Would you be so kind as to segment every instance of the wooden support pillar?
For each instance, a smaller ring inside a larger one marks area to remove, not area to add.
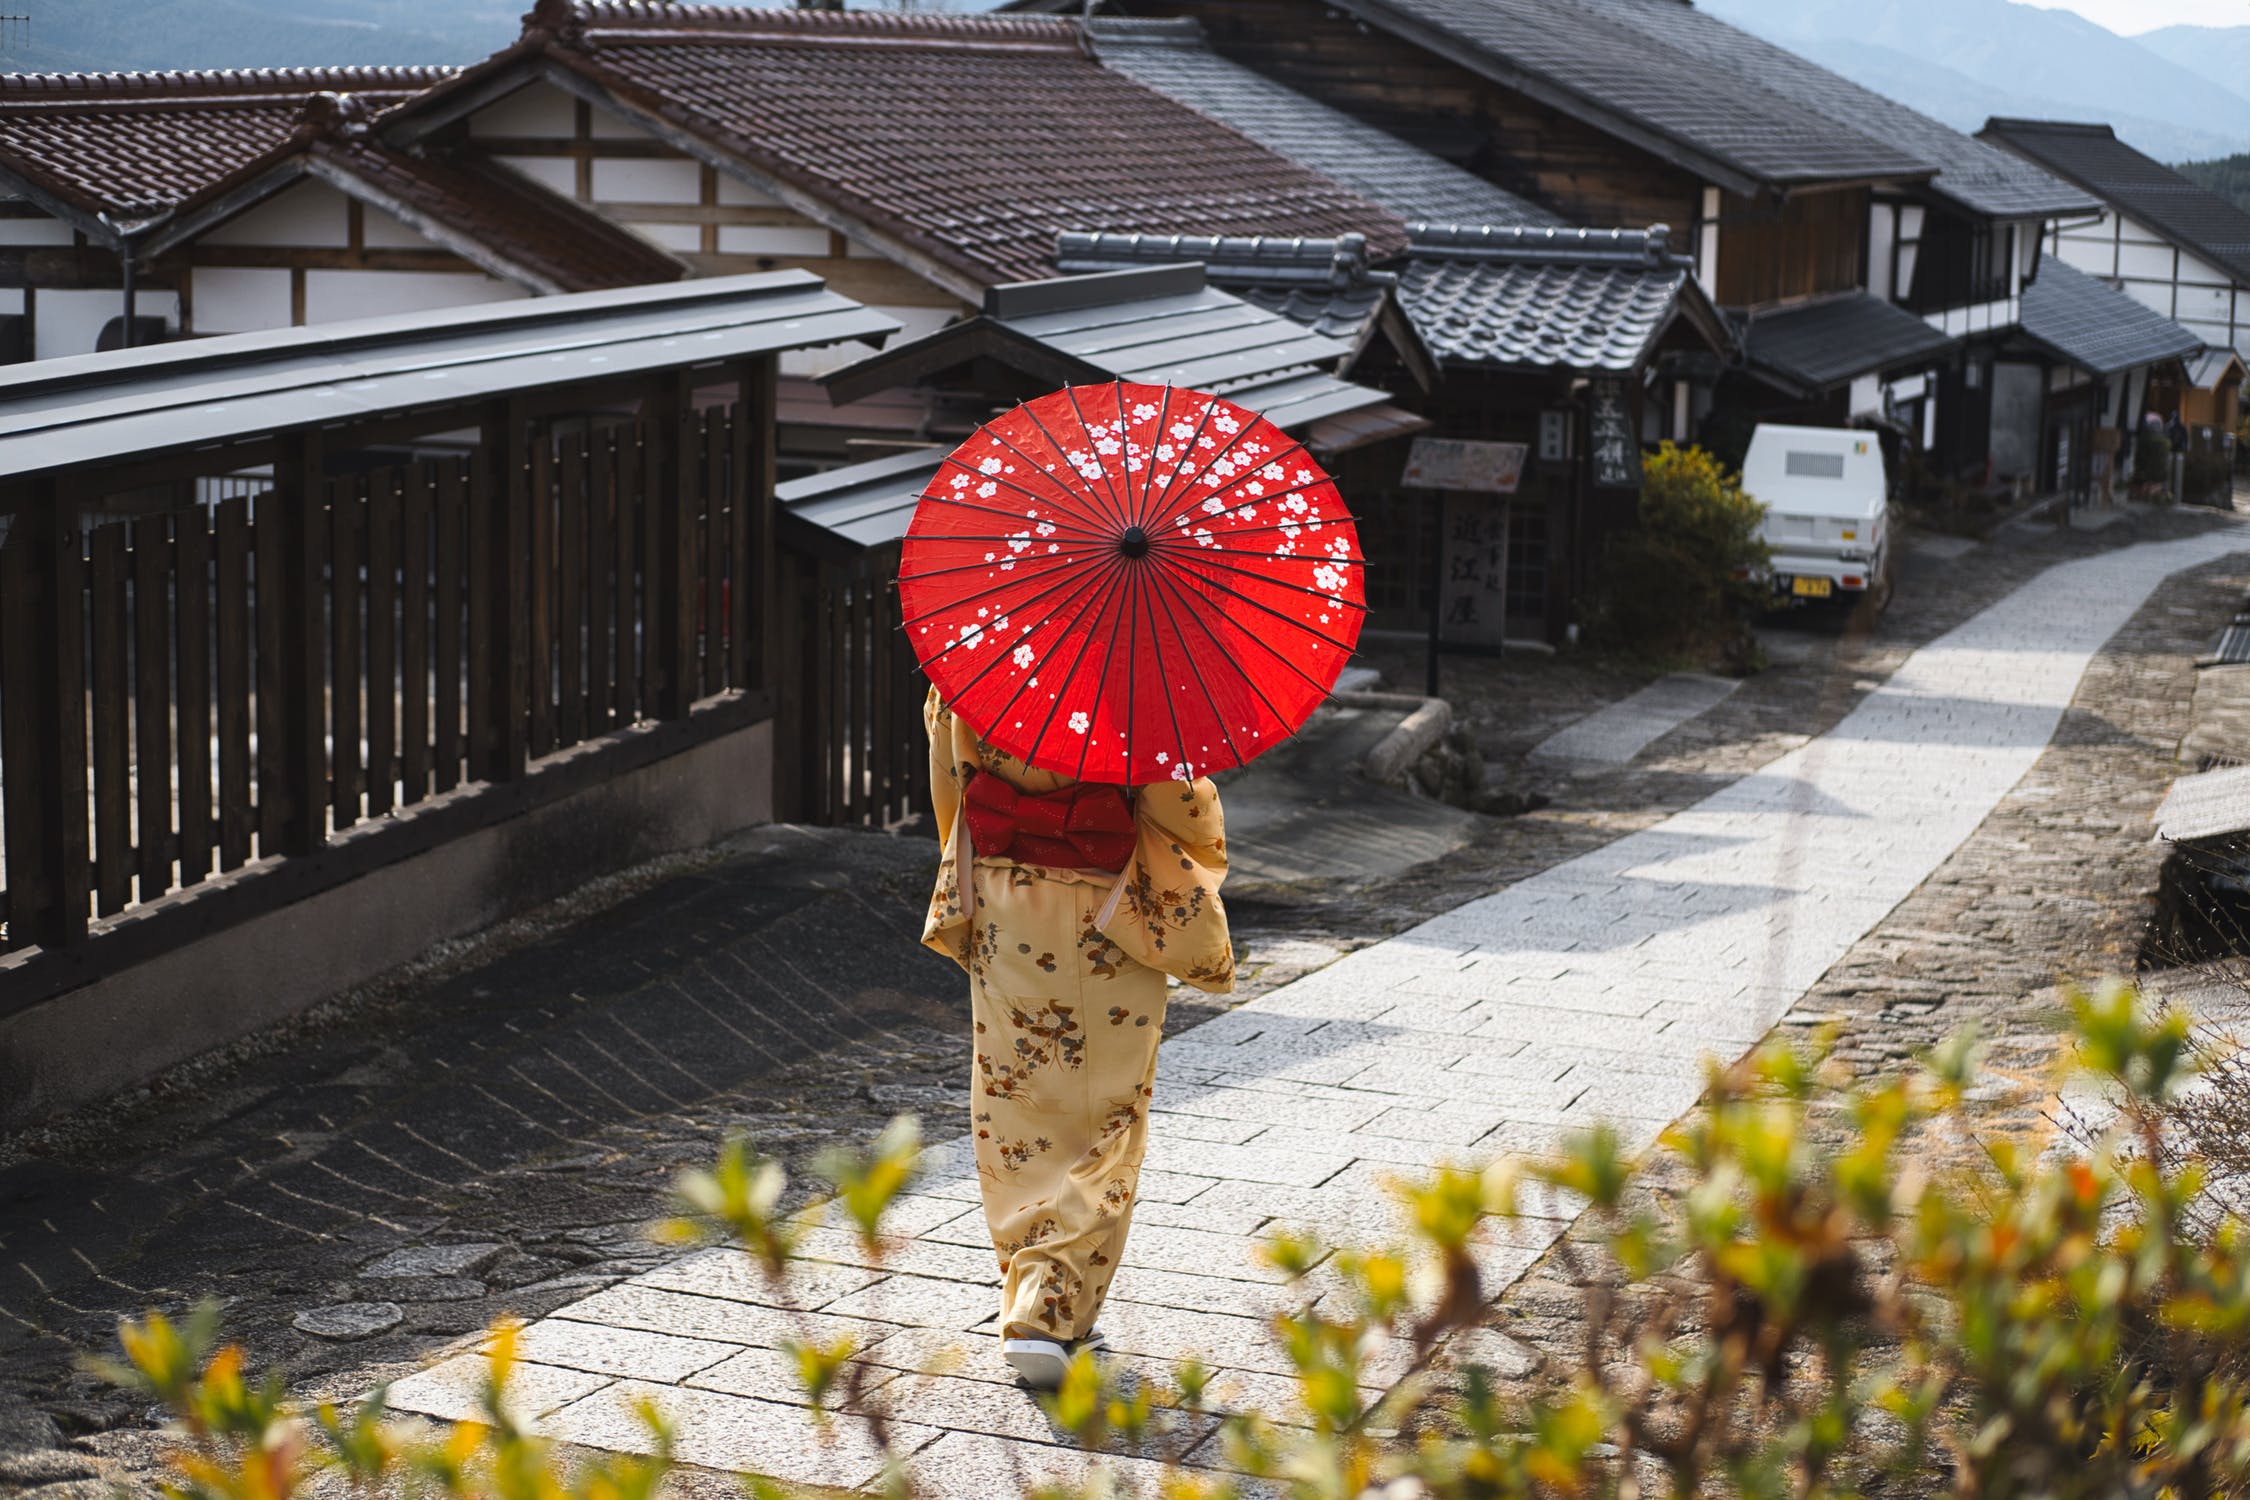
[[[781,598],[777,557],[775,496],[777,357],[767,356],[741,365],[737,380],[735,498],[738,537],[746,535],[746,559],[734,585],[732,627],[738,664],[737,685],[753,691],[771,691],[778,681]]]
[[[281,530],[279,557],[281,565],[274,596],[280,623],[280,753],[277,784],[266,789],[280,796],[280,853],[301,855],[314,852],[326,841],[328,780],[326,730],[326,570],[327,502],[324,441],[315,430],[283,437],[275,471],[275,519]]]
[[[655,718],[685,718],[694,700],[696,675],[695,518],[702,465],[697,462],[697,427],[692,398],[692,377],[684,370],[664,373],[649,398],[646,431],[655,447],[653,481],[648,502],[656,509],[648,574],[643,588],[653,588],[656,605],[652,648]]]
[[[6,544],[0,547],[0,755],[3,759],[10,945],[68,946],[84,938],[88,920],[89,878],[82,551],[77,516],[62,509],[56,487],[50,480],[18,489],[7,497],[27,502],[13,510]]]
[[[531,516],[529,421],[521,399],[510,398],[489,405],[482,424],[479,478],[488,501],[482,508],[483,572],[471,574],[470,588],[485,591],[485,623],[489,634],[483,680],[472,683],[470,691],[484,705],[481,720],[486,733],[473,770],[482,779],[498,782],[522,776],[529,759]]]

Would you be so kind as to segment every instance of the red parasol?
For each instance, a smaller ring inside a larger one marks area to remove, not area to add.
[[[1084,780],[1131,785],[1186,778],[1245,763],[1293,733],[1328,694],[1356,644],[1366,604],[1356,529],[1333,483],[1300,445],[1260,416],[1215,396],[1167,387],[1121,383],[1061,389],[992,420],[949,456],[920,499],[904,545],[900,583],[906,630],[923,665],[951,709],[994,745],[1032,766]]]

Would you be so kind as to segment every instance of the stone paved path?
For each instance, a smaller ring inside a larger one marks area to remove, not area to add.
[[[1607,1117],[1642,1145],[1695,1101],[1702,1057],[1743,1051],[1962,843],[2042,753],[2090,658],[2170,573],[2250,546],[2250,534],[2233,528],[2062,564],[1913,654],[1831,731],[1663,822],[1470,903],[1222,1015],[1166,1045],[1142,1206],[1103,1326],[1121,1360],[1159,1362],[1193,1353],[1225,1372],[1217,1396],[1282,1414],[1291,1399],[1260,1319],[1286,1296],[1252,1256],[1257,1236],[1293,1223],[1348,1237],[1391,1227],[1383,1178],[1399,1171],[1544,1147],[1569,1128]],[[790,1333],[859,1333],[890,1378],[872,1392],[938,1494],[1006,1493],[1010,1475],[1066,1476],[1082,1464],[1001,1374],[986,1323],[993,1280],[965,1141],[931,1151],[928,1176],[899,1210],[900,1245],[878,1263],[831,1226],[811,1236],[822,1265],[784,1311],[734,1252],[705,1252],[571,1303],[528,1329],[525,1402],[558,1437],[594,1446],[632,1446],[629,1401],[648,1397],[683,1423],[686,1461],[847,1487],[866,1483],[877,1467],[866,1418],[848,1414],[816,1436],[773,1346]],[[1495,1290],[1519,1276],[1566,1227],[1570,1205],[1557,1202],[1486,1247],[1484,1268]],[[479,1361],[463,1354],[393,1388],[402,1408],[465,1415]],[[1150,1469],[1117,1459],[1132,1480]]]
[[[1739,687],[1739,680],[1698,673],[1674,673],[1662,678],[1621,701],[1602,708],[1544,740],[1530,751],[1533,760],[1624,764],[1656,740],[1723,701]]]

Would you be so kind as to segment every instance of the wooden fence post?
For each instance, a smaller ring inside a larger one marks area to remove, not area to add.
[[[482,425],[482,454],[487,488],[485,574],[471,576],[470,589],[487,591],[486,621],[491,634],[487,680],[471,684],[470,692],[484,697],[490,739],[474,773],[495,783],[521,776],[529,763],[528,692],[530,685],[529,609],[532,559],[529,555],[531,509],[528,419],[521,399],[507,399],[492,404]]]
[[[697,461],[692,378],[685,370],[661,375],[659,387],[651,393],[646,431],[657,447],[654,478],[647,502],[655,507],[654,546],[643,587],[655,589],[657,630],[653,644],[656,718],[685,718],[694,699],[696,619],[693,513],[702,466]]]
[[[782,603],[777,555],[775,490],[777,359],[770,355],[743,363],[738,369],[736,387],[734,506],[738,519],[734,529],[741,569],[733,584],[732,621],[737,688],[772,693],[778,684]]]
[[[272,496],[282,533],[277,598],[280,619],[281,815],[280,853],[301,855],[316,851],[325,842],[327,793],[325,568],[326,496],[323,443],[317,431],[291,433],[282,440]]]
[[[14,511],[0,558],[0,758],[4,758],[10,945],[67,946],[85,937],[89,888],[82,552],[77,516],[63,513],[52,481],[30,487],[29,503]]]

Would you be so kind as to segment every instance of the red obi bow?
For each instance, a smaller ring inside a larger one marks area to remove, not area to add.
[[[1124,789],[1109,784],[1077,783],[1046,794],[1022,793],[998,776],[981,773],[971,777],[965,791],[965,812],[976,857],[1005,857],[1020,863],[1058,868],[1121,871],[1132,856],[1136,842],[1135,822]]]

